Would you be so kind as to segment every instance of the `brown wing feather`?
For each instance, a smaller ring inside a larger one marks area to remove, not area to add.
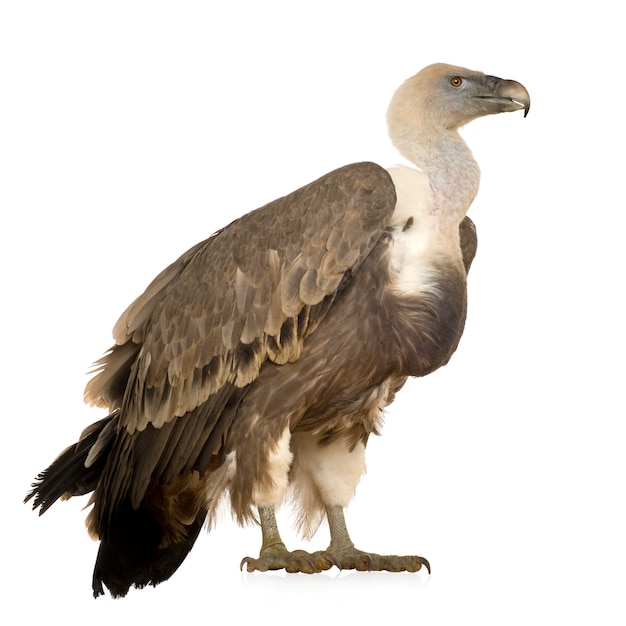
[[[220,418],[227,403],[236,401],[241,390],[255,380],[265,359],[281,364],[298,358],[305,337],[313,331],[330,306],[334,294],[348,270],[355,271],[383,233],[395,205],[395,189],[386,171],[370,162],[343,167],[306,186],[243,217],[189,251],[157,277],[142,296],[129,307],[115,327],[116,346],[96,364],[100,372],[87,384],[86,401],[121,409],[118,436],[98,488],[96,514],[100,528],[116,505],[129,495],[136,506],[151,484],[171,481],[181,472],[201,468],[218,448],[227,426]]]
[[[163,272],[127,310],[115,327],[116,346],[96,364],[99,372],[88,384],[85,395],[87,402],[106,405],[111,409],[122,407],[122,423],[129,431],[142,430],[150,423],[157,427],[195,408],[228,382],[242,387],[253,381],[265,357],[281,363],[297,358],[307,327],[295,338],[283,336],[287,319],[295,319],[305,306],[315,305],[337,288],[345,272],[369,252],[383,230],[395,204],[395,191],[385,170],[368,163],[344,167],[295,192],[241,218],[191,250]],[[119,377],[114,370],[119,362],[128,368],[130,348],[120,348],[130,341],[138,346],[123,399],[119,397]]]

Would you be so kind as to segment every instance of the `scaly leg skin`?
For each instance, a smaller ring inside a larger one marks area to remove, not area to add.
[[[287,549],[280,536],[277,525],[273,506],[260,506],[259,511],[263,540],[259,558],[245,557],[241,562],[240,568],[246,567],[247,571],[263,571],[284,569],[288,572],[317,573],[336,566],[340,569],[352,569],[360,571],[386,571],[397,572],[403,571],[416,572],[424,566],[431,572],[429,563],[424,557],[412,556],[380,555],[366,552],[356,549],[348,533],[342,506],[327,506],[327,515],[331,536],[331,542],[327,550],[311,553],[302,550],[291,552]]]
[[[279,533],[276,521],[274,507],[270,505],[258,507],[262,533],[262,545],[258,560],[252,557],[245,557],[241,562],[240,567],[242,571],[245,564],[247,572],[256,571],[263,571],[284,569],[290,573],[315,573],[331,567],[337,564],[330,555],[328,559],[319,559],[319,563],[314,563],[313,555],[301,550],[292,552],[287,549]]]
[[[399,572],[403,571],[418,572],[424,565],[429,573],[431,571],[429,562],[424,557],[409,555],[404,556],[390,555],[380,555],[366,552],[356,549],[348,533],[342,506],[329,506],[326,511],[331,535],[331,543],[326,551],[318,552],[311,555],[313,562],[318,570],[327,569],[333,565],[337,565],[341,569],[354,569],[360,571],[380,571],[385,570],[393,572]]]

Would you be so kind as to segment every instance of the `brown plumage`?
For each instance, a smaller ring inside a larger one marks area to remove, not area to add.
[[[529,96],[521,85],[452,66],[431,65],[400,87],[389,109],[390,136],[401,153],[421,169],[393,168],[388,171],[372,163],[351,164],[240,218],[190,250],[162,272],[128,308],[114,327],[115,346],[97,363],[84,400],[109,409],[111,415],[85,429],[78,443],[65,450],[38,478],[29,496],[42,513],[58,498],[92,493],[88,531],[101,541],[93,582],[96,597],[106,584],[113,596],[125,595],[131,585],[139,587],[164,581],[177,569],[222,497],[227,496],[240,523],[259,516],[264,537],[259,559],[243,559],[248,569],[282,568],[310,572],[332,567],[415,571],[428,562],[421,557],[381,556],[356,550],[348,537],[342,511],[352,496],[364,466],[363,454],[369,435],[379,432],[382,412],[410,376],[424,376],[447,362],[459,343],[466,313],[466,275],[476,251],[476,229],[465,215],[478,187],[478,168],[458,134],[458,126],[481,115],[529,107]],[[275,525],[274,510],[291,486],[300,514],[300,529],[310,536],[326,513],[332,533],[327,551],[304,556],[287,552]]]

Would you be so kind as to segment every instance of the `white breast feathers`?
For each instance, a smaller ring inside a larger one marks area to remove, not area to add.
[[[442,263],[462,265],[462,258],[460,249],[458,223],[450,220],[435,208],[435,197],[427,174],[420,170],[404,166],[397,166],[388,169],[396,188],[397,200],[396,207],[390,222],[393,234],[393,242],[390,250],[389,265],[392,289],[401,295],[416,295],[436,289],[437,279],[437,267]]]

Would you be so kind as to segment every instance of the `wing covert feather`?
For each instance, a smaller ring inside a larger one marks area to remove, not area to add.
[[[193,247],[154,279],[144,293],[128,307],[114,328],[115,347],[96,364],[97,374],[88,384],[85,395],[87,402],[107,405],[116,394],[107,389],[107,382],[115,377],[109,370],[116,352],[129,341],[137,345],[137,353],[123,397],[121,424],[130,432],[145,429],[148,422],[157,427],[196,408],[227,383],[241,388],[253,381],[266,357],[280,364],[298,358],[305,336],[313,330],[321,315],[297,317],[333,295],[348,269],[355,270],[380,238],[395,207],[395,190],[387,171],[371,162],[345,166],[296,191],[238,219],[203,242]]]

